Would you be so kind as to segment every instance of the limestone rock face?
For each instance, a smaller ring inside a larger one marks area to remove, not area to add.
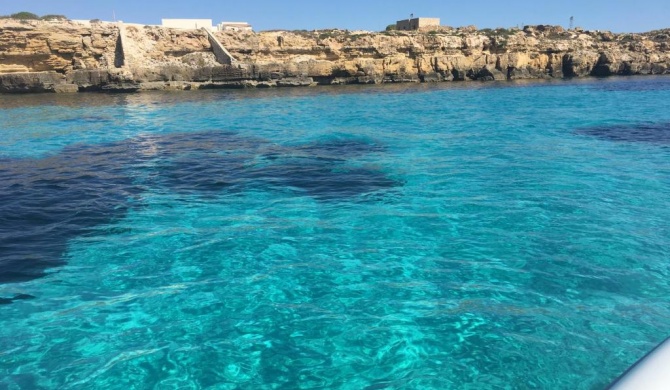
[[[211,53],[210,45],[206,33],[200,30],[183,30],[153,26],[129,25],[124,26],[126,32],[125,53],[131,67],[149,67],[182,62],[182,57],[190,54],[205,53]],[[203,57],[202,61],[197,60],[193,65],[198,66],[212,65],[212,61]]]
[[[11,93],[45,92],[53,92],[56,90],[56,86],[64,84],[65,77],[62,75],[55,72],[26,72],[24,73],[16,73],[0,74],[0,92]]]
[[[590,51],[581,51],[570,54],[566,54],[563,59],[563,71],[566,77],[581,77],[589,75],[594,67],[598,63],[599,57],[598,53]]]
[[[216,36],[238,60],[252,64],[260,70],[284,75],[288,77],[305,76],[331,83],[340,83],[347,79],[353,82],[389,82],[400,80],[414,80],[418,75],[423,81],[448,80],[490,80],[574,77],[666,73],[670,65],[670,33],[657,32],[633,35],[616,35],[610,32],[586,32],[582,30],[565,30],[559,26],[528,26],[523,30],[487,30],[475,31],[469,28],[426,32],[389,32],[377,33],[334,30],[309,32],[305,31],[294,32],[282,31],[254,33],[248,32],[217,32]]]
[[[523,29],[477,30],[473,27],[455,29],[443,27],[419,32],[379,32],[332,30],[311,31],[217,32],[215,36],[237,61],[231,66],[217,63],[206,32],[199,30],[181,30],[131,24],[104,23],[85,25],[72,22],[57,22],[0,20],[0,72],[3,91],[73,91],[75,86],[80,90],[116,90],[160,89],[161,82],[167,89],[188,89],[206,87],[292,86],[297,85],[402,82],[469,81],[503,80],[670,73],[670,29],[641,34],[615,34],[605,31],[566,30],[557,26],[527,26]],[[34,77],[26,75],[37,72],[52,72],[38,74]]]
[[[53,71],[64,73],[77,69],[95,68],[105,68],[113,61],[117,37],[117,30],[111,25],[100,24],[87,27],[69,22],[61,22],[57,24],[35,21],[21,21],[5,20],[0,23],[0,73]]]

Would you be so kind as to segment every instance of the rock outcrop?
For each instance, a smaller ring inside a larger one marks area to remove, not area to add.
[[[360,84],[394,82],[423,82],[530,79],[670,73],[670,29],[642,34],[615,34],[605,31],[566,30],[557,26],[529,26],[522,29],[477,30],[472,27],[457,29],[443,27],[433,31],[411,32],[352,32],[343,30],[248,32],[216,32],[215,36],[236,60],[232,65],[218,64],[206,32],[199,30],[180,30],[141,25],[102,23],[87,26],[70,22],[51,23],[2,20],[0,24],[0,92],[74,91],[103,90],[189,89],[223,87],[304,86],[318,84]]]
[[[55,71],[61,73],[79,69],[101,69],[113,66],[118,32],[115,26],[108,24],[96,24],[85,28],[73,23],[61,23],[57,25],[45,22],[22,22],[10,20],[2,20],[0,24],[0,73]]]

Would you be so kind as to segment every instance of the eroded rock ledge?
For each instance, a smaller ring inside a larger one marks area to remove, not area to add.
[[[231,65],[218,64],[206,33],[199,30],[177,30],[153,26],[105,24],[86,26],[73,23],[24,22],[5,20],[0,22],[0,92],[136,91],[140,90],[269,87],[350,84],[565,78],[594,76],[670,74],[670,29],[640,34],[615,34],[605,31],[566,30],[553,26],[529,26],[522,29],[479,30],[467,28],[414,32],[352,32],[344,30],[248,32],[219,32],[214,35],[237,60]]]

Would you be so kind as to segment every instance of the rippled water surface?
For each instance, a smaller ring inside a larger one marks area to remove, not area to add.
[[[259,388],[436,389],[601,389],[670,332],[670,78],[635,78],[535,84],[489,84],[171,93],[0,96],[0,389],[255,389]]]

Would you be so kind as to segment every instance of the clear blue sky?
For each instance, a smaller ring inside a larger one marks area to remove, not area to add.
[[[475,25],[480,28],[509,27],[525,24],[556,24],[568,27],[570,15],[575,17],[575,25],[588,29],[605,29],[617,32],[639,32],[670,27],[670,0],[647,0],[643,1],[617,0],[564,0],[558,1],[538,0],[534,1],[506,0],[451,1],[447,0],[406,1],[394,0],[338,0],[325,2],[316,0],[237,0],[86,0],[0,0],[0,15],[24,11],[29,11],[39,14],[63,14],[73,19],[94,19],[111,20],[114,11],[117,18],[129,22],[149,24],[159,24],[161,18],[202,18],[213,19],[215,23],[222,21],[248,21],[257,30],[282,29],[316,29],[329,28],[381,30],[398,19],[407,18],[412,12],[415,16],[440,17],[443,25],[456,26]]]

